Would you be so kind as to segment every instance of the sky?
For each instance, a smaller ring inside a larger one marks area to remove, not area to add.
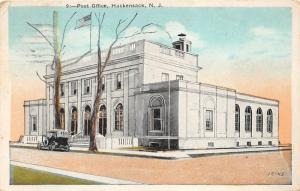
[[[236,89],[241,92],[247,93],[280,100],[280,137],[283,142],[290,142],[291,136],[290,78],[291,70],[291,8],[219,8],[209,7],[181,8],[144,8],[130,9],[126,8],[110,9],[82,9],[58,7],[9,7],[9,35],[10,61],[13,91],[12,108],[18,115],[12,117],[12,138],[14,139],[23,133],[23,101],[27,99],[44,98],[44,84],[37,78],[35,73],[39,72],[42,76],[45,72],[45,65],[51,62],[52,50],[44,39],[25,22],[35,24],[51,40],[52,36],[51,29],[53,11],[57,10],[59,15],[60,33],[62,34],[64,26],[68,19],[73,13],[77,12],[67,27],[64,41],[65,45],[63,59],[79,56],[88,50],[90,45],[89,39],[90,31],[89,27],[85,27],[75,30],[76,21],[92,12],[92,49],[95,50],[97,41],[97,22],[94,13],[106,13],[101,35],[102,39],[101,44],[104,49],[114,38],[114,29],[120,18],[130,20],[134,14],[138,13],[137,17],[123,35],[129,36],[146,24],[151,23],[157,24],[162,27],[149,26],[145,31],[155,31],[155,33],[137,36],[117,42],[120,44],[145,38],[171,46],[171,41],[177,40],[179,32],[187,34],[187,39],[192,40],[192,53],[199,55],[199,65],[204,68],[200,71],[199,81]],[[171,35],[172,40],[168,37],[167,32]]]

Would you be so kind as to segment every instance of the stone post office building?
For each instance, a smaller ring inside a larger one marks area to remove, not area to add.
[[[184,149],[205,148],[217,148],[272,145],[277,146],[279,141],[278,137],[279,119],[279,101],[241,93],[233,89],[198,82],[200,66],[197,55],[191,53],[192,43],[186,39],[185,35],[181,34],[179,40],[173,43],[172,48],[162,44],[145,40],[138,41],[115,47],[112,52],[111,62],[107,66],[104,73],[103,94],[98,115],[97,133],[101,134],[115,144],[114,148],[131,145],[134,138],[137,145],[166,147],[170,144],[172,148]],[[76,58],[64,62],[63,74],[60,88],[61,100],[61,111],[63,128],[69,131],[76,141],[76,137],[87,138],[91,130],[90,116],[96,89],[96,73],[97,53],[86,57],[76,64],[72,64]],[[24,101],[25,123],[24,141],[29,143],[37,141],[41,135],[45,135],[48,130],[54,128],[53,89],[46,84],[46,99]],[[46,71],[46,78],[48,83],[53,83],[53,72],[48,64]]]

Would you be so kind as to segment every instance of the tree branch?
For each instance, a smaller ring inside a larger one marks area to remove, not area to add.
[[[173,42],[172,38],[169,32],[164,29],[161,25],[154,23],[151,23],[147,24],[141,27],[140,31],[137,30],[136,32],[131,35],[127,36],[119,37],[119,39],[125,39],[133,37],[138,35],[145,34],[150,34],[158,32],[159,31],[148,31],[144,32],[144,30],[148,27],[155,26],[159,28],[163,31],[168,35],[170,41]]]
[[[137,17],[138,13],[136,13],[126,26],[118,33],[120,34],[126,30],[131,24],[135,19]],[[126,21],[126,20],[127,19],[123,20]]]
[[[65,67],[73,65],[77,63],[83,58],[90,53],[90,50],[88,51],[82,55],[75,61],[69,64],[62,66],[62,68],[66,68]]]
[[[64,40],[64,38],[67,26],[71,20],[77,13],[78,12],[74,12],[72,16],[70,17],[65,25],[63,33],[62,40],[60,46],[61,47],[60,52],[61,53],[62,48]]]
[[[52,48],[54,48],[53,44],[49,41],[47,37],[38,29],[28,22],[25,22],[39,33],[43,36],[41,37],[45,37],[44,38],[49,44]]]
[[[54,86],[46,81],[47,80],[42,79],[38,72],[36,72],[36,74],[40,80],[44,82],[46,84],[53,88],[54,88]]]
[[[119,33],[118,30],[121,24],[125,22],[127,19],[124,20],[120,19],[118,24],[115,30],[115,39],[111,44],[109,47],[108,51],[103,67],[107,67],[106,66],[110,58],[112,49],[114,45],[119,39],[119,35],[125,31],[131,24],[135,19],[137,17],[138,13],[135,13],[135,14],[131,20],[129,21],[127,25],[123,27],[123,28]]]

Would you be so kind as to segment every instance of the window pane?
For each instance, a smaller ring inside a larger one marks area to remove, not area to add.
[[[117,89],[121,89],[121,74],[117,74],[117,83],[116,81],[117,84],[116,85]]]
[[[119,104],[116,109],[115,114],[115,129],[118,130],[123,130],[123,106],[120,104]]]
[[[206,110],[206,130],[212,130],[213,128],[213,111],[211,110]]]
[[[161,120],[160,119],[156,120],[158,119],[154,119],[154,130],[161,130]]]
[[[158,118],[159,120],[160,116],[160,109],[154,109],[154,118]]]
[[[32,131],[36,131],[37,129],[37,120],[36,116],[33,116],[32,119]]]
[[[60,87],[61,97],[65,96],[64,95],[64,84],[60,84]]]

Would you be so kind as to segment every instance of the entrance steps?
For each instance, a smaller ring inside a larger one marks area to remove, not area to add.
[[[69,144],[72,146],[70,147],[79,147],[88,148],[89,146],[89,142],[83,142],[81,143],[73,142]]]
[[[88,148],[89,146],[89,140],[90,140],[89,136],[76,136],[78,137],[73,137],[70,142],[71,147],[81,147]]]

